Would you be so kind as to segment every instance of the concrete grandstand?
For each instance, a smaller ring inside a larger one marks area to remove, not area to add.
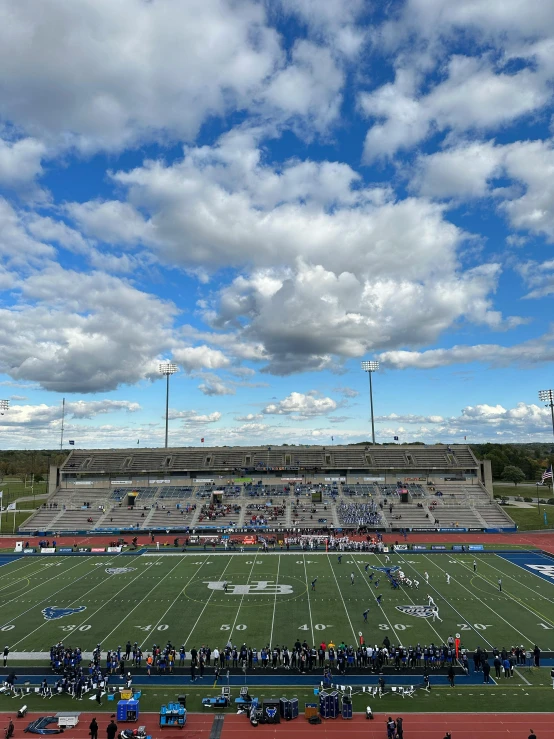
[[[469,446],[465,445],[361,446],[254,447],[85,450],[72,450],[61,467],[51,468],[49,499],[22,527],[22,533],[73,532],[122,532],[162,530],[170,532],[223,530],[258,531],[365,529],[388,531],[483,531],[514,530],[513,520],[493,500],[490,462],[477,460]]]

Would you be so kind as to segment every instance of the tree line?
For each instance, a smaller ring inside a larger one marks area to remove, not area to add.
[[[533,443],[511,444],[488,443],[486,444],[472,444],[471,447],[473,452],[478,459],[489,459],[491,463],[493,479],[510,481],[516,483],[525,481],[532,482],[540,482],[542,473],[554,462],[554,443]]]
[[[477,459],[489,459],[491,463],[493,479],[498,480],[505,479],[515,482],[540,482],[542,472],[554,462],[554,443],[525,443],[517,444],[486,443],[469,445]],[[0,450],[0,479],[4,477],[24,477],[32,475],[46,478],[50,464],[62,465],[68,453],[57,450]],[[511,471],[505,468],[519,468],[523,476],[512,472],[513,480],[507,476]]]
[[[7,477],[17,477],[24,479],[33,475],[36,481],[39,482],[47,477],[50,464],[54,464],[61,465],[67,456],[67,453],[60,453],[59,451],[43,450],[0,450],[0,480]]]

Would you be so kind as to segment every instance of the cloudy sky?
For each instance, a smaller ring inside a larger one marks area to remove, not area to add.
[[[344,443],[369,438],[368,384],[359,362],[370,357],[382,363],[374,382],[378,442],[415,441],[546,440],[552,436],[548,411],[538,401],[537,390],[554,387],[554,87],[554,15],[549,0],[401,0],[385,3],[368,0],[68,0],[0,0],[0,399],[10,400],[10,410],[0,417],[0,445],[6,449],[59,446],[62,397],[66,398],[66,439],[82,447],[163,446],[165,385],[157,370],[160,360],[173,360],[180,369],[171,379],[170,444],[195,444]]]

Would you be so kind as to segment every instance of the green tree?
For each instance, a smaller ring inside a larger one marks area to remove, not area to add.
[[[509,465],[504,468],[501,476],[503,480],[511,481],[516,485],[526,479],[525,474],[520,468],[514,465]]]

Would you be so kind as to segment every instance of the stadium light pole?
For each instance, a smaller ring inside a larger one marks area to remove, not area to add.
[[[361,365],[362,370],[368,373],[369,377],[370,403],[371,420],[372,434],[372,442],[375,446],[374,411],[373,407],[372,386],[372,373],[377,371],[379,368],[379,362],[375,361],[363,361]]]
[[[550,407],[552,419],[552,423],[553,435],[554,433],[554,390],[551,389],[547,390],[539,390],[539,399],[545,403],[546,407]]]
[[[159,372],[166,377],[166,402],[165,425],[165,448],[168,448],[168,421],[169,399],[169,379],[171,375],[177,372],[177,365],[169,362],[159,363]]]

